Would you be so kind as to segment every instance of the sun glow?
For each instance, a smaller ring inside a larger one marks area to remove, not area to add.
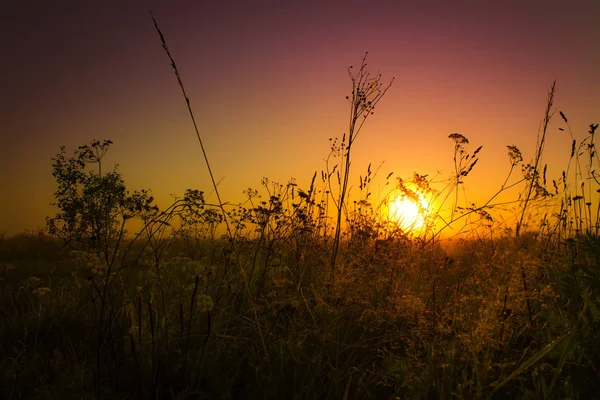
[[[416,198],[412,198],[403,193],[401,193],[394,197],[389,204],[389,216],[390,220],[397,222],[400,228],[405,231],[409,231],[420,230],[425,224],[425,219],[428,213],[429,207],[429,203],[425,197],[420,194],[416,194]]]

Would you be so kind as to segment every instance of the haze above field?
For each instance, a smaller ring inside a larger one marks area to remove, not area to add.
[[[111,139],[114,143],[105,160],[107,164],[118,163],[130,189],[151,188],[160,205],[169,203],[171,193],[181,195],[188,186],[210,192],[210,181],[181,93],[148,13],[152,9],[182,74],[224,200],[239,202],[246,187],[258,188],[262,176],[284,183],[292,176],[305,187],[315,171],[321,170],[329,150],[328,137],[340,137],[347,131],[349,82],[346,67],[359,64],[366,50],[370,68],[396,80],[356,142],[353,163],[354,185],[370,161],[376,166],[385,160],[380,173],[409,177],[413,172],[448,175],[452,172],[452,142],[446,138],[455,131],[468,137],[473,148],[483,144],[481,159],[468,184],[475,201],[498,188],[509,165],[505,145],[517,145],[528,161],[532,156],[549,86],[557,79],[556,107],[567,115],[577,137],[584,137],[590,123],[600,122],[599,28],[600,3],[593,1],[562,2],[556,1],[457,2],[427,1],[408,6],[401,2],[238,2],[66,1],[56,2],[8,0],[0,8],[0,35],[4,41],[0,71],[1,103],[0,110],[0,232],[11,234],[44,226],[44,217],[54,212],[50,205],[56,185],[51,174],[51,159],[64,144],[69,152],[93,139]],[[559,130],[560,118],[553,119],[546,154],[550,176],[558,176],[570,154],[570,137]]]

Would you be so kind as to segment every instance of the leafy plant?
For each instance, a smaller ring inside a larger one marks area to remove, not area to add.
[[[136,216],[155,214],[158,209],[153,203],[153,198],[146,189],[130,193],[126,188],[124,180],[116,165],[112,171],[102,174],[102,160],[113,141],[108,140],[100,141],[94,140],[88,145],[79,146],[72,157],[67,158],[64,145],[53,160],[52,173],[59,187],[54,195],[56,200],[52,204],[60,210],[55,216],[47,219],[47,226],[49,233],[58,236],[68,245],[82,249],[88,249],[98,253],[102,251],[108,256],[109,246],[120,239],[125,232],[126,222]],[[98,172],[86,171],[87,164],[96,164]]]

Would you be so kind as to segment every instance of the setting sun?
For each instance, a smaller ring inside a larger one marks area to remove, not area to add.
[[[400,228],[406,231],[414,230],[418,230],[422,228],[425,222],[425,218],[428,212],[429,204],[423,195],[417,194],[417,199],[411,198],[405,194],[399,194],[390,202],[389,209],[389,218],[399,224]]]

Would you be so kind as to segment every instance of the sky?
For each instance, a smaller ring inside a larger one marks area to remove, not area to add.
[[[148,11],[154,14],[180,71],[223,199],[234,203],[243,200],[242,190],[259,187],[262,177],[285,184],[292,176],[306,188],[314,172],[323,170],[329,150],[329,138],[342,136],[348,129],[350,82],[346,67],[359,64],[366,51],[369,70],[382,73],[384,81],[396,78],[354,144],[351,184],[357,186],[369,163],[380,167],[380,175],[411,177],[414,172],[448,177],[453,170],[451,133],[458,132],[470,139],[470,150],[482,144],[481,160],[467,182],[473,201],[484,199],[499,188],[509,167],[506,145],[517,145],[527,160],[532,158],[549,88],[557,80],[555,106],[566,114],[576,137],[584,137],[590,123],[600,122],[600,31],[597,26],[600,2],[592,0],[560,1],[288,1],[244,1],[60,0],[52,1],[4,0],[0,6],[0,89],[0,233],[10,234],[44,227],[44,218],[57,212],[50,204],[57,186],[51,174],[52,159],[64,144],[68,153],[94,139],[111,139],[114,143],[105,158],[105,165],[118,164],[129,189],[150,189],[160,205],[169,204],[171,194],[182,195],[186,187],[211,192],[211,182],[181,92]],[[545,157],[555,177],[566,164],[571,142],[557,114],[550,127]]]

